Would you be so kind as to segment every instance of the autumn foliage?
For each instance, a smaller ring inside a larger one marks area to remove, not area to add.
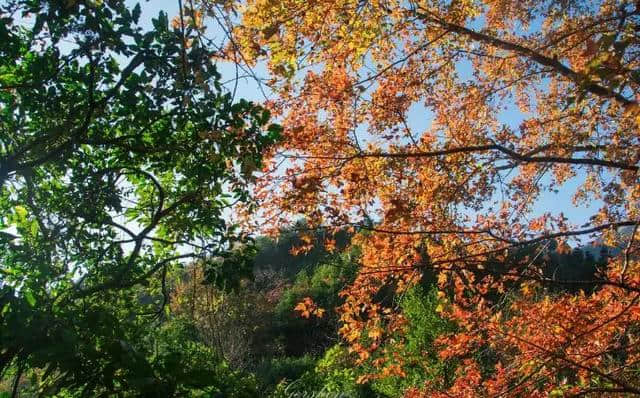
[[[362,364],[390,339],[401,339],[407,325],[402,312],[382,298],[388,290],[399,296],[429,273],[435,275],[440,293],[439,314],[457,324],[456,333],[442,335],[437,341],[440,358],[458,365],[450,379],[414,387],[406,393],[409,397],[531,396],[639,393],[640,267],[636,229],[640,220],[639,166],[640,4],[625,1],[385,0],[247,0],[241,5],[226,1],[225,8],[240,13],[227,54],[250,65],[266,63],[275,97],[268,105],[284,125],[284,137],[257,184],[262,212],[253,219],[261,228],[275,230],[303,215],[308,226],[334,232],[345,229],[359,232],[354,241],[363,249],[359,277],[343,293],[340,332]],[[543,266],[551,244],[564,249],[596,240],[619,249],[589,280],[562,280]],[[563,208],[546,208],[559,197],[570,197],[581,210],[579,217],[565,217]],[[403,372],[401,362],[378,359],[372,375]],[[477,352],[491,352],[490,369],[477,361]],[[298,309],[309,316],[310,302],[301,304]],[[203,5],[220,8],[220,2]]]

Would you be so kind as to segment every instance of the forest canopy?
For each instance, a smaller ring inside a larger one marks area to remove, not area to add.
[[[0,5],[0,362],[1,390],[10,395],[272,397],[316,395],[362,397],[459,397],[640,396],[640,232],[640,3],[625,0],[569,1],[453,0],[177,0],[175,16],[162,12],[148,25],[140,22],[144,5],[113,0],[10,0]]]

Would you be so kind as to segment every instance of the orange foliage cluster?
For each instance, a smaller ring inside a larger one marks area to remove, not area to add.
[[[360,231],[356,242],[363,250],[361,271],[352,286],[344,291],[340,333],[363,362],[387,339],[401,336],[406,323],[401,312],[379,298],[384,289],[400,294],[419,281],[426,270],[436,273],[442,298],[441,315],[457,322],[458,333],[440,338],[441,358],[458,360],[461,365],[449,386],[427,385],[406,392],[409,397],[428,396],[458,397],[640,392],[640,383],[633,373],[639,359],[640,267],[635,233],[640,217],[639,167],[640,5],[627,1],[483,0],[442,1],[430,0],[246,0],[241,9],[242,21],[233,31],[235,47],[250,64],[265,59],[272,75],[271,88],[278,96],[269,105],[285,126],[283,143],[273,152],[256,189],[263,209],[258,221],[274,231],[302,214],[309,225],[335,231],[347,228]],[[591,282],[597,288],[590,294],[550,293],[562,282],[533,265],[552,239],[565,248],[581,239],[599,239],[622,250]],[[575,204],[592,203],[591,212],[578,224],[571,223],[558,209],[536,210],[540,200],[556,193],[573,196]],[[491,349],[497,363],[491,372],[481,371],[472,353]],[[516,260],[509,253],[521,247],[540,247],[535,257]],[[402,374],[397,363],[376,362],[379,372]]]
[[[305,297],[302,302],[298,303],[294,309],[296,311],[300,312],[300,316],[306,318],[310,318],[311,314],[319,318],[323,317],[326,310],[320,307],[318,307],[310,297]]]

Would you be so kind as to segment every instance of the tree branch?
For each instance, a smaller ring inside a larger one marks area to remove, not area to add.
[[[464,35],[474,40],[478,41],[512,52],[530,59],[538,64],[549,67],[561,75],[566,77],[575,83],[582,86],[587,91],[598,96],[615,99],[625,105],[637,104],[637,101],[629,99],[619,93],[615,92],[610,89],[590,81],[588,77],[581,74],[573,70],[562,63],[557,59],[546,56],[539,52],[521,45],[503,40],[465,27],[436,18],[420,12],[414,13],[425,22],[430,22],[440,26],[448,31]]]
[[[535,150],[525,154],[521,154],[511,149],[499,144],[487,144],[443,149],[439,150],[420,152],[394,153],[384,152],[365,152],[347,156],[325,156],[285,155],[286,157],[307,159],[348,160],[363,158],[431,158],[462,153],[470,153],[496,151],[500,152],[517,161],[528,163],[553,163],[568,164],[600,166],[625,170],[638,171],[640,167],[638,166],[622,162],[590,158],[567,158],[556,156],[531,156],[530,153],[535,153],[540,150]]]

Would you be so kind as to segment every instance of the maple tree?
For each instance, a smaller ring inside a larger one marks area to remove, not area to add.
[[[227,56],[250,65],[265,62],[270,73],[269,86],[277,96],[266,105],[282,120],[284,140],[274,150],[256,189],[262,202],[260,217],[253,217],[263,228],[276,230],[302,214],[308,226],[334,232],[344,229],[362,232],[353,239],[362,249],[361,267],[355,282],[343,292],[340,333],[364,362],[391,336],[402,334],[408,323],[400,310],[382,299],[386,290],[401,294],[420,281],[425,271],[435,272],[441,301],[438,313],[457,324],[457,331],[439,337],[440,357],[460,363],[452,381],[409,389],[406,396],[529,396],[640,393],[638,380],[640,300],[640,267],[637,238],[640,209],[639,159],[640,4],[628,1],[382,0],[247,0],[200,3],[209,12],[239,12]],[[539,260],[548,255],[551,242],[563,251],[591,238],[622,249],[587,280],[564,280],[545,271]],[[571,221],[558,209],[538,210],[541,202],[555,193],[572,197],[576,206],[591,205],[583,220]],[[402,373],[401,358],[393,363],[381,359],[372,375]],[[490,371],[483,370],[472,353],[488,349],[494,358]],[[588,293],[552,292],[550,286],[594,286]]]

